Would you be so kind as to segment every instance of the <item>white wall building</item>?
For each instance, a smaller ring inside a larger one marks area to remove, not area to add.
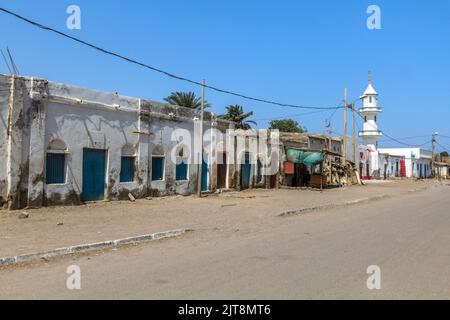
[[[175,194],[187,195],[197,192],[198,161],[193,159],[198,155],[194,141],[195,129],[200,123],[198,111],[190,109],[143,99],[121,96],[116,93],[100,92],[34,78],[0,75],[0,205],[13,209],[51,205],[70,205],[90,201],[127,199],[130,192],[135,198]],[[215,118],[211,113],[205,112],[204,131],[204,156],[202,188],[205,192],[228,188],[240,189],[254,186],[257,173],[256,159],[261,156],[257,138],[249,137],[245,132],[241,134],[242,139],[226,131],[235,125],[231,122]],[[241,166],[242,158],[250,159]]]
[[[403,156],[392,155],[387,153],[382,153],[380,150],[379,154],[380,176],[381,179],[388,179],[393,178],[406,177],[406,164],[405,157]]]
[[[378,139],[384,135],[378,128],[378,117],[382,110],[378,105],[378,94],[372,85],[371,77],[369,73],[369,83],[367,88],[361,98],[363,105],[358,112],[363,118],[363,128],[358,135],[362,140],[364,145],[360,146],[359,168],[362,179],[380,179],[392,177],[405,177],[426,178],[432,176],[431,167],[432,152],[419,148],[379,148]]]
[[[369,83],[367,88],[361,98],[363,105],[359,110],[360,115],[363,117],[363,130],[359,132],[359,136],[363,139],[363,145],[367,146],[377,151],[378,145],[378,139],[383,136],[382,132],[378,128],[378,115],[383,111],[378,105],[378,94],[372,85],[370,77],[369,78]]]
[[[427,150],[420,148],[380,148],[379,151],[381,153],[388,154],[394,156],[400,157],[404,157],[405,161],[406,171],[406,177],[413,178],[427,178],[432,176],[431,164],[432,160],[432,151]]]
[[[369,73],[369,81],[368,86],[362,96],[360,97],[362,101],[363,105],[359,110],[359,113],[363,119],[363,128],[359,133],[359,137],[363,140],[363,145],[360,149],[360,174],[363,179],[372,179],[373,177],[378,178],[380,177],[380,169],[378,147],[378,140],[383,134],[378,128],[378,115],[383,111],[378,105],[378,94],[372,85],[371,77]]]

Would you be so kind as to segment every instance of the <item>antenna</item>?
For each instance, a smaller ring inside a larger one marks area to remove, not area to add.
[[[3,50],[0,49],[2,55],[5,63],[8,69],[10,74],[14,73],[12,72],[8,62],[4,54]]]
[[[16,75],[18,75],[20,73],[15,63],[11,53],[9,49],[9,47],[7,47],[7,52],[9,56],[12,67]]]

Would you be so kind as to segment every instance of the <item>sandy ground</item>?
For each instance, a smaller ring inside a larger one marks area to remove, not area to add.
[[[332,203],[338,204],[346,201],[386,194],[399,195],[413,189],[438,185],[435,181],[397,181],[388,183],[327,190],[322,193],[318,191],[285,189],[275,190],[256,189],[243,192],[230,192],[199,199],[194,196],[145,199],[134,202],[108,202],[94,203],[77,207],[58,207],[29,210],[30,215],[29,219],[18,219],[20,212],[0,211],[0,257],[19,255],[69,246],[128,237],[180,228],[191,228],[197,231],[213,230],[214,232],[232,234],[233,232],[250,233],[262,230],[263,226],[276,223],[278,214],[284,211]]]
[[[450,210],[449,186],[428,184],[428,190],[409,193],[378,201],[281,218],[274,215],[281,209],[305,204],[306,200],[321,202],[377,193],[403,190],[424,185],[412,183],[399,186],[383,185],[381,189],[363,188],[352,190],[334,190],[324,194],[286,190],[273,192],[259,191],[206,199],[166,199],[157,204],[109,204],[100,208],[123,225],[118,230],[134,231],[139,227],[132,222],[149,220],[147,226],[154,226],[151,222],[158,221],[159,214],[195,226],[200,230],[176,238],[112,250],[39,262],[0,269],[0,298],[9,299],[450,299]],[[67,267],[77,265],[81,271],[81,290],[69,290],[65,284],[68,278]],[[368,290],[367,285],[367,268],[373,265],[380,267],[381,290]],[[139,207],[150,208],[151,219],[134,220],[134,215],[141,216]],[[81,214],[80,210],[88,210],[82,214],[97,216],[93,208],[78,208],[66,215]],[[154,208],[173,208],[185,207],[184,212],[167,213],[168,209],[154,214]],[[116,212],[112,209],[124,208],[137,207],[136,212]],[[220,208],[221,204],[236,204],[237,207]],[[255,194],[257,198],[235,198]],[[197,211],[188,209],[197,206]],[[125,214],[132,220],[124,219]]]

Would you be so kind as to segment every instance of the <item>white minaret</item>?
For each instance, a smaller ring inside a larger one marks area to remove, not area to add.
[[[378,128],[377,119],[382,110],[378,105],[378,94],[375,90],[372,85],[371,73],[369,71],[369,80],[368,86],[364,93],[361,97],[363,104],[362,108],[359,109],[359,113],[360,113],[364,120],[363,126],[363,130],[359,134],[363,141],[363,144],[369,147],[374,149],[378,149],[378,140],[383,134]]]

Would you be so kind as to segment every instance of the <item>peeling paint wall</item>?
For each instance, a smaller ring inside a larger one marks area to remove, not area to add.
[[[105,200],[114,200],[127,199],[130,192],[136,198],[177,194],[188,195],[197,192],[197,164],[189,164],[187,181],[175,181],[176,164],[171,161],[171,153],[180,142],[174,135],[175,130],[182,130],[193,135],[198,115],[195,110],[135,98],[125,97],[112,93],[105,93],[32,78],[0,76],[0,206],[6,205],[11,209],[52,205],[76,205],[82,203],[83,187],[83,152],[85,148],[106,150],[106,159]],[[55,143],[65,146],[57,152],[63,152],[65,161],[65,183],[55,184],[46,184],[46,162],[47,154]],[[120,183],[121,160],[122,154],[125,147],[132,150],[135,159],[134,182]],[[156,148],[162,149],[165,157],[164,181],[152,181],[152,155]],[[208,189],[215,192],[217,184],[216,173],[215,144],[211,143],[205,152],[208,156],[209,171],[208,176]],[[214,127],[224,132],[230,126],[229,122],[214,119],[210,113],[205,113],[205,131]],[[230,188],[234,186],[235,178],[229,177]],[[230,164],[229,175],[234,176],[235,172]]]
[[[9,92],[11,84],[8,78],[4,77],[0,77],[0,208],[6,206],[7,202],[8,184],[7,165],[7,161],[8,125],[9,103]]]

